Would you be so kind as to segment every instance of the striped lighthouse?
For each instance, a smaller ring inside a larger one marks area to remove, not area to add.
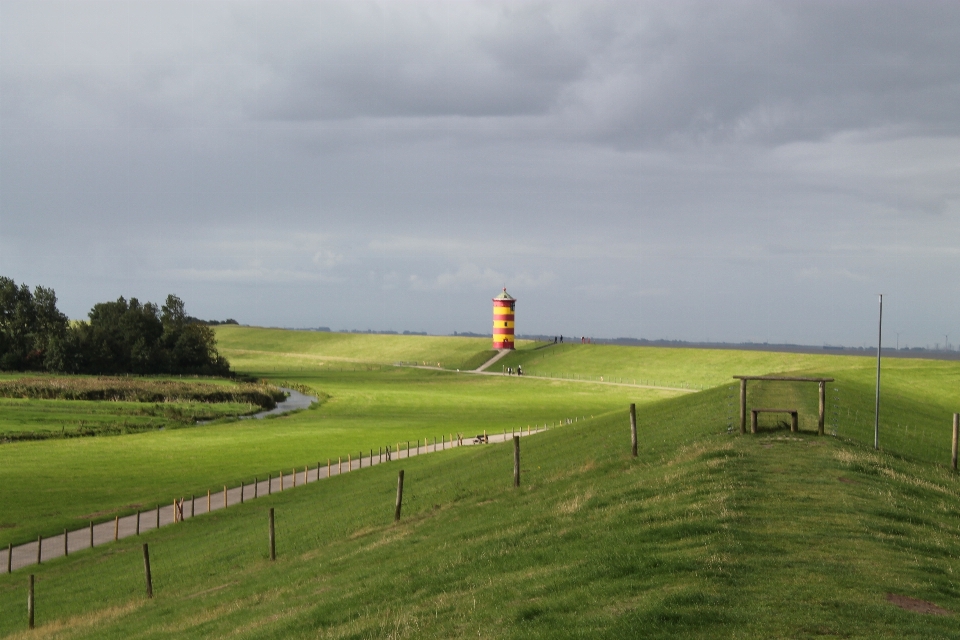
[[[515,349],[514,324],[516,299],[509,295],[504,287],[502,293],[493,298],[493,349]]]

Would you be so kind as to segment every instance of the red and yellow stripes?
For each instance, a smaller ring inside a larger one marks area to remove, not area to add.
[[[515,349],[514,325],[516,300],[508,295],[505,288],[502,293],[493,299],[493,349]]]

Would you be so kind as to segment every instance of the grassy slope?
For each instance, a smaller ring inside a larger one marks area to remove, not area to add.
[[[684,385],[708,388],[729,382],[732,375],[756,375],[793,370],[820,368],[834,372],[845,369],[870,367],[871,359],[847,356],[802,354],[711,349],[692,349],[603,345],[564,344],[539,348],[534,345],[524,345],[515,352],[497,363],[515,367],[520,364],[528,375],[577,376],[595,379],[603,376],[606,381],[616,378],[665,386],[679,386]]]
[[[458,450],[406,461],[404,520],[398,527],[391,523],[397,463],[297,489],[90,552],[81,553],[38,567],[38,634],[55,631],[58,637],[397,637],[671,637],[706,638],[765,637],[954,638],[955,619],[904,612],[885,602],[887,592],[921,598],[959,613],[960,497],[956,476],[937,467],[881,453],[839,439],[771,432],[757,437],[728,436],[721,415],[727,394],[723,388],[640,407],[641,457],[629,459],[625,411],[523,440],[523,487],[509,489],[512,455],[508,445]],[[0,577],[0,634],[24,628],[25,572]],[[142,566],[138,544],[150,541],[157,599],[142,598]],[[266,509],[277,507],[279,558],[275,565],[266,560]],[[803,402],[801,387],[757,391],[759,401]]]
[[[476,354],[490,349],[490,338],[479,338],[335,333],[227,326],[221,326],[216,328],[219,349],[233,364],[242,358],[245,363],[255,362],[255,367],[240,367],[256,369],[258,365],[268,370],[272,368],[315,367],[324,361],[328,367],[353,362],[388,364],[399,362],[414,362],[453,369],[464,368],[461,364],[470,362]]]
[[[322,390],[332,397],[318,409],[266,421],[246,421],[124,436],[10,443],[0,446],[0,481],[4,507],[0,512],[0,546],[84,526],[88,518],[112,519],[114,515],[173,501],[174,497],[204,494],[209,489],[251,481],[254,477],[302,466],[406,440],[435,438],[459,432],[472,435],[487,430],[494,432],[603,411],[625,404],[633,394],[621,388],[589,389],[564,383],[390,368],[384,371],[335,372],[319,368],[314,372],[279,372],[281,376]],[[661,392],[647,391],[636,396],[642,402],[666,396]]]

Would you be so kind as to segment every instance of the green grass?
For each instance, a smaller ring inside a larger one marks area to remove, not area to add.
[[[139,430],[182,427],[195,424],[196,420],[212,420],[224,417],[250,414],[262,409],[257,405],[242,403],[212,403],[194,402],[172,403],[113,402],[101,401],[25,399],[0,398],[0,438],[61,433],[68,436],[119,429]]]
[[[56,532],[99,511],[101,517],[218,486],[388,443],[449,434],[499,430],[580,415],[597,416],[523,441],[523,487],[510,489],[510,446],[465,448],[403,461],[406,477],[404,520],[392,525],[397,463],[314,484],[36,567],[40,632],[59,637],[465,637],[840,637],[955,638],[955,619],[902,611],[885,601],[888,593],[921,598],[960,614],[960,484],[946,466],[960,364],[885,359],[880,452],[873,452],[873,360],[856,357],[576,345],[535,350],[523,344],[507,365],[569,378],[602,376],[708,389],[696,395],[560,380],[462,374],[382,366],[394,361],[467,362],[490,348],[486,340],[306,333],[238,328],[225,352],[241,371],[316,388],[328,397],[320,408],[277,419],[109,438],[0,445],[0,479],[3,501],[0,544]],[[838,437],[816,438],[816,384],[751,382],[748,405],[797,407],[801,412],[801,434],[792,435],[764,414],[759,436],[738,436],[738,389],[729,376],[778,372],[830,376],[826,431]],[[0,635],[24,629],[24,571],[0,576]],[[157,598],[143,599],[139,543],[150,541]],[[642,455],[629,459],[625,406],[637,401]],[[280,560],[266,560],[266,508],[277,507]]]
[[[872,359],[864,357],[709,349],[700,349],[568,344],[543,346],[532,342],[521,347],[496,364],[511,367],[522,366],[525,374],[558,377],[613,381],[674,387],[709,388],[730,382],[732,375],[755,375],[796,370],[821,369],[833,371],[864,368],[869,369]]]
[[[960,594],[955,577],[960,570],[960,493],[956,476],[940,466],[870,450],[855,441],[770,430],[756,437],[726,434],[726,388],[639,406],[641,455],[630,460],[624,410],[523,440],[521,489],[510,489],[512,454],[508,444],[462,449],[406,460],[404,516],[399,526],[392,523],[397,462],[307,486],[37,567],[38,633],[66,638],[101,637],[416,638],[436,637],[565,638],[569,637],[730,638],[758,637],[955,638],[955,617],[922,615],[898,609],[885,601],[888,593],[915,597],[960,613]],[[25,571],[0,576],[0,634],[25,629]],[[803,402],[807,391],[797,384],[757,390],[759,401]],[[144,599],[140,542],[150,541],[156,599]],[[266,559],[266,510],[277,508],[278,561]]]
[[[478,354],[491,349],[491,338],[480,338],[337,333],[230,326],[218,326],[216,330],[219,350],[227,357],[235,368],[247,370],[263,367],[268,371],[283,369],[330,367],[336,368],[348,363],[365,363],[388,364],[404,362],[435,366],[451,369],[466,369]]]
[[[279,378],[320,390],[330,397],[317,409],[263,421],[243,421],[106,438],[84,438],[0,444],[0,476],[4,508],[0,513],[0,547],[83,526],[89,519],[103,520],[192,494],[201,495],[208,490],[291,469],[388,445],[462,433],[499,432],[574,416],[595,414],[626,405],[630,397],[649,402],[672,394],[650,390],[639,394],[619,388],[595,389],[568,383],[409,369],[340,372],[318,367],[314,372],[278,372]]]

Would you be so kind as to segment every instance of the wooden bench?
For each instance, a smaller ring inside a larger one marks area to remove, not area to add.
[[[794,409],[774,408],[756,408],[751,410],[751,433],[756,434],[757,432],[757,419],[759,413],[789,413],[791,416],[791,432],[798,432],[798,411]]]

